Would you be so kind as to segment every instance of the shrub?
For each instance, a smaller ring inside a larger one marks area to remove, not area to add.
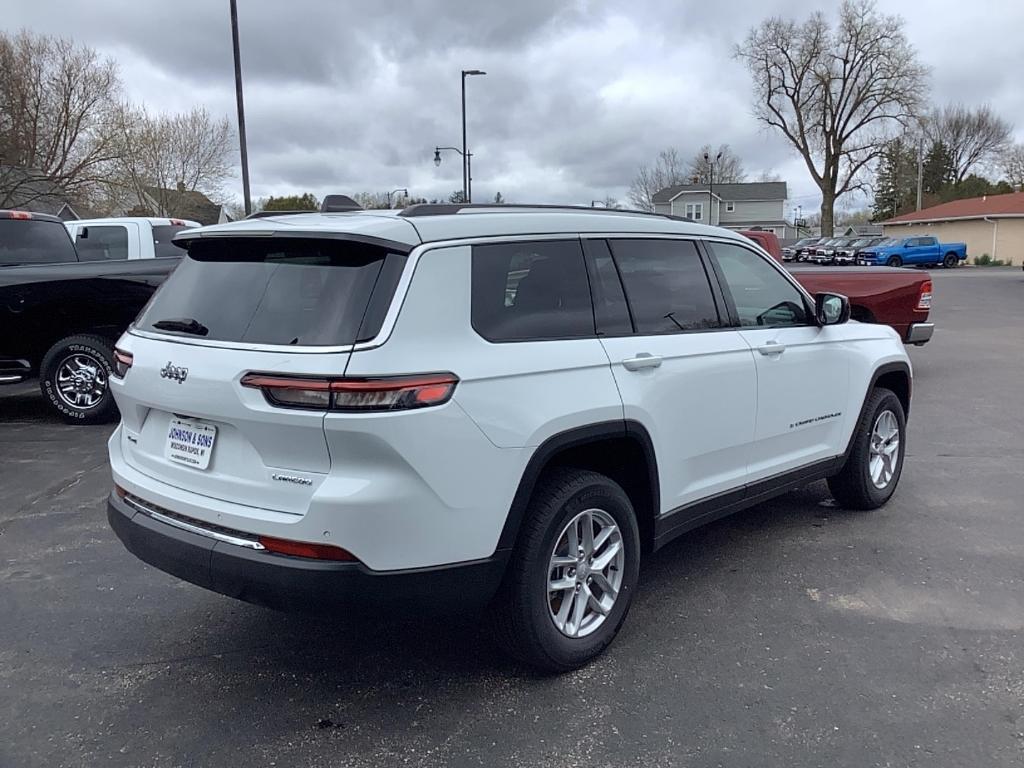
[[[992,259],[988,253],[985,253],[980,256],[974,258],[974,264],[978,266],[988,266],[992,263]]]

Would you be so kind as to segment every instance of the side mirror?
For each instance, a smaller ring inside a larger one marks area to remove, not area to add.
[[[89,233],[88,227],[83,227],[77,232],[76,240],[88,239]]]
[[[840,294],[828,293],[817,293],[815,297],[815,317],[819,326],[834,325],[846,323],[850,318],[851,310],[848,298]]]

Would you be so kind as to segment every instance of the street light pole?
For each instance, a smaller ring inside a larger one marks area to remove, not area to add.
[[[387,193],[388,208],[391,209],[392,207],[392,197],[395,193],[399,192],[403,193],[405,197],[408,197],[408,188],[397,188]]]
[[[232,32],[234,67],[240,150],[240,157],[243,188],[244,208],[246,216],[251,214],[251,202],[245,126],[239,38],[237,15],[237,0],[230,0],[230,16]]]
[[[463,200],[466,204],[471,202],[471,172],[467,142],[466,111],[466,76],[481,76],[486,74],[485,71],[475,70],[461,70],[461,101],[462,135],[463,181]]]
[[[720,161],[723,153],[719,151],[714,160],[711,160],[708,153],[704,153],[704,158],[709,166],[709,201],[708,224],[713,225],[712,219],[713,203],[713,177],[715,164]]]

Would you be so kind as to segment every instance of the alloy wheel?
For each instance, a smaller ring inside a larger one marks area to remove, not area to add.
[[[58,366],[55,379],[56,389],[59,397],[67,405],[73,408],[86,410],[95,407],[102,399],[107,389],[107,379],[106,370],[101,361],[89,354],[75,353],[64,358]]]
[[[873,484],[879,489],[885,489],[892,480],[896,470],[900,446],[899,426],[895,414],[889,410],[885,410],[877,417],[871,434],[869,456],[869,470]]]
[[[556,540],[549,562],[548,577],[548,603],[550,616],[559,632],[571,638],[578,638],[591,634],[602,625],[613,608],[621,590],[625,566],[625,548],[619,526],[607,512],[594,508],[580,512],[569,521]]]

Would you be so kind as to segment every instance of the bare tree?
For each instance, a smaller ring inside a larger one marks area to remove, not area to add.
[[[231,173],[230,155],[233,135],[229,120],[225,117],[216,119],[204,108],[195,108],[188,112],[174,115],[150,115],[145,108],[124,106],[119,113],[119,124],[124,153],[118,177],[113,184],[135,201],[154,200],[158,215],[169,215],[182,193],[199,191],[214,199],[221,195],[223,182]]]
[[[687,164],[686,173],[689,181],[701,184],[716,183],[731,183],[744,182],[746,175],[742,161],[731,149],[728,144],[721,144],[715,152],[710,144],[706,144],[697,151]]]
[[[767,169],[759,173],[755,180],[760,183],[779,182],[783,181],[783,180],[780,174],[772,169]]]
[[[115,118],[121,87],[116,66],[111,60],[101,59],[95,51],[66,39],[42,36],[23,31],[13,35],[0,33],[0,157],[0,207],[31,204],[31,196],[44,196],[58,190],[77,199],[90,200],[107,176],[109,164],[117,159],[121,152]]]
[[[822,194],[821,221],[823,235],[832,235],[836,198],[863,185],[863,172],[879,155],[886,139],[919,113],[926,89],[927,72],[905,34],[902,18],[880,14],[872,0],[844,0],[834,31],[820,12],[813,13],[804,23],[773,16],[751,31],[734,53],[748,67],[755,88],[754,111],[759,121],[780,132],[797,149]]]
[[[627,199],[632,207],[639,210],[654,211],[653,195],[659,191],[670,186],[687,183],[686,168],[676,149],[670,147],[661,151],[652,165],[642,164],[633,180],[627,193]]]
[[[1002,161],[1002,170],[1008,182],[1013,186],[1015,190],[1024,191],[1024,144],[1013,144],[1004,154]]]
[[[948,151],[954,167],[954,183],[959,183],[978,165],[997,158],[1010,142],[1012,128],[1010,123],[994,113],[990,107],[984,106],[973,110],[960,103],[934,109],[924,121],[925,130],[932,142],[941,142]]]

